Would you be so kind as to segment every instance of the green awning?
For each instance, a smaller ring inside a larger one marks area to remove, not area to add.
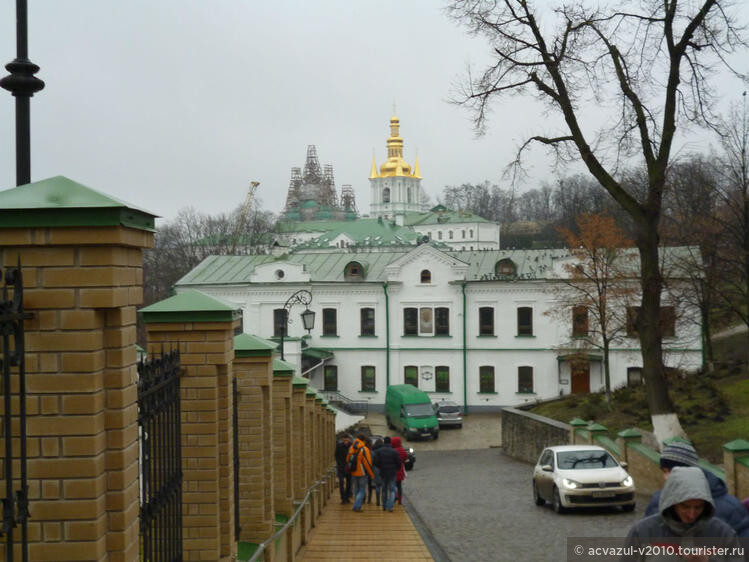
[[[305,357],[320,360],[320,361],[330,359],[335,355],[333,353],[327,350],[319,348],[305,348],[302,352],[302,356]]]

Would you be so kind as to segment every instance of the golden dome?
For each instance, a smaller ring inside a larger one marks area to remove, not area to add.
[[[380,167],[380,172],[379,177],[403,176],[412,176],[411,167],[403,158],[403,138],[399,136],[399,118],[394,114],[390,120],[391,135],[387,140],[388,158]]]

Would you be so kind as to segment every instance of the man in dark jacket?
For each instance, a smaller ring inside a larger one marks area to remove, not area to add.
[[[391,445],[391,439],[389,436],[384,438],[384,445],[375,451],[373,461],[374,465],[378,467],[383,484],[382,493],[383,510],[393,511],[396,493],[396,476],[402,464],[401,458],[399,454]]]
[[[345,469],[347,456],[350,447],[352,442],[349,434],[343,434],[340,438],[336,445],[335,456],[341,501],[342,504],[349,503],[352,494],[351,489],[351,475],[347,473]]]
[[[715,516],[725,522],[734,529],[739,538],[749,538],[749,514],[740,501],[729,493],[725,483],[711,472],[703,470],[709,486],[715,508]],[[661,454],[660,465],[664,475],[664,479],[668,480],[671,471],[674,467],[697,466],[698,458],[696,451],[691,444],[681,441],[673,441],[666,446]],[[661,491],[656,491],[651,498],[650,502],[645,511],[645,517],[658,513],[658,507]]]
[[[705,474],[699,467],[674,467],[660,496],[658,509],[658,513],[642,519],[633,526],[627,537],[626,544],[629,548],[622,560],[631,561],[658,560],[698,560],[743,561],[743,555],[738,555],[741,551],[735,531],[726,523],[714,516],[715,508]],[[699,552],[693,549],[706,546],[727,548],[726,555],[709,556],[703,551]]]

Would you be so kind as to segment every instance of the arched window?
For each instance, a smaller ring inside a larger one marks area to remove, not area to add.
[[[516,264],[509,258],[505,258],[497,262],[495,266],[495,274],[502,276],[515,276],[517,272]]]
[[[389,203],[390,201],[390,188],[384,188],[383,191],[382,197],[383,203]]]
[[[473,229],[469,229],[469,238],[473,239]]]
[[[438,239],[441,240],[442,240],[442,231],[438,231]]]
[[[421,271],[420,277],[421,283],[431,283],[431,271],[426,269]]]
[[[344,269],[344,280],[361,280],[364,278],[363,267],[359,262],[353,261],[347,264]]]
[[[453,232],[451,229],[448,233],[448,238],[452,240],[453,238]]]

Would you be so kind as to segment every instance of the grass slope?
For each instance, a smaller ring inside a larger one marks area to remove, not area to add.
[[[723,459],[722,444],[738,438],[749,439],[749,373],[746,368],[749,347],[747,334],[736,335],[714,342],[717,365],[715,373],[678,376],[670,376],[668,381],[671,396],[683,427],[693,442],[700,456],[716,464],[721,464]],[[562,399],[539,405],[530,410],[534,413],[566,422],[576,417],[597,422],[607,427],[612,437],[621,430],[634,427],[652,431],[644,387],[623,387],[613,392],[612,407],[608,408],[602,393],[566,396]]]

